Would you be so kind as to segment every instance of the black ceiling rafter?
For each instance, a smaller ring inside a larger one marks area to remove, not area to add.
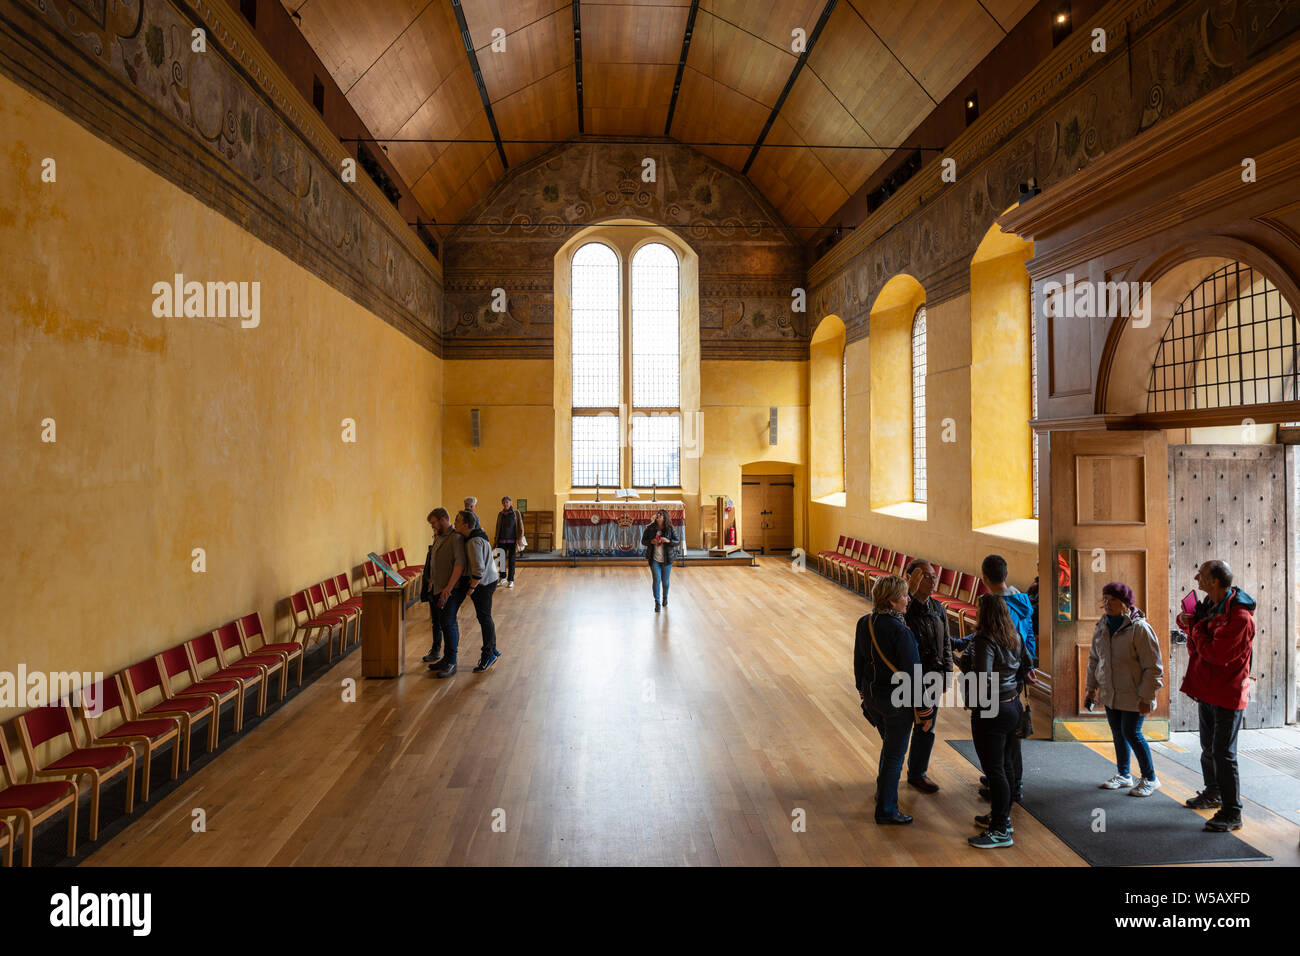
[[[494,140],[504,170],[511,168],[508,161],[478,60],[461,4],[461,0],[450,0],[456,18],[469,63]]]
[[[664,135],[669,136],[680,89],[683,79],[686,62],[693,34],[694,26],[699,7],[699,0],[692,0],[684,33],[682,47],[673,87],[664,130]]]
[[[585,134],[585,126],[583,96],[583,75],[581,33],[580,0],[572,0],[572,5],[575,82],[578,129],[580,135]]]
[[[818,39],[837,3],[837,0],[828,0],[812,32],[809,36],[806,46],[799,56],[784,87],[779,96],[742,169],[742,174],[747,175],[788,96],[815,46]]]

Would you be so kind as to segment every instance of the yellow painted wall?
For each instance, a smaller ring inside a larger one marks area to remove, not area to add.
[[[976,259],[971,268],[971,429],[972,525],[978,528],[1009,520],[1032,517],[1033,504],[1031,431],[1027,423],[1032,414],[1030,390],[1030,280],[1023,262],[1033,249],[1027,242],[1011,253],[986,260]]]
[[[357,567],[367,551],[402,545],[418,561],[428,532],[423,518],[440,493],[439,407],[442,388],[440,362],[352,300],[15,85],[0,77],[0,257],[0,286],[3,455],[0,469],[7,505],[0,520],[0,591],[10,598],[0,631],[0,669],[113,671],[255,609],[286,634],[286,596],[328,574]],[[152,284],[180,272],[196,280],[260,281],[260,327],[242,330],[236,319],[154,318]],[[39,181],[43,157],[57,159],[57,183]],[[191,571],[191,550],[206,549],[206,574]],[[343,418],[356,419],[357,443],[341,441]],[[41,421],[55,419],[57,442],[41,443]]]
[[[835,315],[823,319],[811,341],[809,367],[809,442],[810,493],[813,499],[844,491],[843,396],[843,368],[845,333],[843,322]]]
[[[449,360],[443,363],[444,382],[441,439],[443,505],[450,510],[461,508],[465,496],[474,495],[480,499],[478,510],[491,534],[502,494],[527,499],[529,511],[556,510],[553,452],[552,362],[548,360],[493,360]],[[474,449],[471,439],[471,411],[474,407],[480,410],[481,445]]]
[[[848,466],[844,506],[811,501],[808,508],[808,550],[834,549],[838,536],[844,534],[923,557],[960,570],[977,572],[984,555],[998,552],[1009,561],[1011,582],[1024,590],[1036,575],[1037,549],[1033,542],[973,530],[971,504],[970,296],[963,296],[927,307],[928,345],[927,409],[927,451],[929,498],[924,520],[873,511],[874,481],[879,469],[876,459],[881,454],[902,456],[906,463],[906,498],[910,498],[910,323],[913,310],[910,302],[892,307],[899,336],[906,316],[909,353],[904,366],[899,359],[900,342],[879,336],[873,312],[870,337],[848,344]],[[877,351],[889,348],[895,356],[892,363],[878,357]],[[886,429],[885,415],[897,416],[902,423]],[[947,431],[954,441],[944,441],[945,419],[952,419]],[[900,392],[909,398],[905,407],[896,400]],[[877,440],[897,431],[891,443]],[[901,500],[896,489],[888,498]],[[890,365],[903,367],[903,375]]]
[[[807,427],[808,363],[772,361],[707,361],[701,363],[701,408],[703,419],[703,454],[700,460],[700,490],[702,495],[725,494],[734,500],[737,529],[741,528],[741,466],[758,462],[778,462],[801,467],[790,472],[796,476],[795,502],[807,501],[808,493],[806,470]],[[801,547],[807,539],[804,509],[796,504],[795,541]],[[769,406],[778,407],[778,445],[769,446]],[[788,473],[769,469],[754,468],[751,473]]]

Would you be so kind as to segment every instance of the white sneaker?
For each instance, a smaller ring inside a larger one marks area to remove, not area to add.
[[[1129,796],[1140,797],[1145,797],[1149,796],[1157,790],[1161,788],[1162,784],[1157,778],[1147,778],[1143,777],[1135,787],[1129,791]]]
[[[507,584],[507,588],[509,589],[513,589],[515,585],[514,581],[508,581]]]
[[[1126,788],[1134,788],[1135,782],[1131,775],[1126,775],[1116,774],[1100,785],[1100,789],[1115,790]]]

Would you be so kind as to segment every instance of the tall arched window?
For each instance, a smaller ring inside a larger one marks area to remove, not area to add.
[[[914,318],[911,337],[912,355],[912,451],[913,473],[913,501],[921,503],[927,502],[926,439],[926,371],[927,367],[926,326],[926,309],[922,305],[917,311]]]
[[[1033,306],[1032,286],[1029,293],[1030,298],[1029,311],[1029,336],[1030,398],[1031,418],[1038,419],[1037,385],[1038,366],[1037,361],[1037,338],[1036,334],[1037,314]],[[1032,465],[1032,515],[1035,519],[1039,517],[1039,459],[1038,446],[1035,433],[1031,427],[1029,432],[1030,450]]]
[[[575,486],[618,486],[620,475],[619,409],[622,388],[620,307],[621,291],[619,260],[611,248],[593,241],[584,245],[575,252],[572,262],[572,481]]]
[[[605,244],[593,241],[578,248],[572,259],[572,486],[677,487],[681,484],[680,343],[680,264],[674,251],[662,243],[647,243],[633,255],[630,270],[621,270],[617,254]],[[629,456],[624,461],[620,431],[620,409],[629,409]],[[625,319],[622,305],[630,302],[630,315]]]

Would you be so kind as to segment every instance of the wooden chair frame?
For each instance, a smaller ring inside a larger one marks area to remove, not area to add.
[[[236,622],[240,634],[242,650],[245,656],[261,653],[274,653],[283,656],[286,669],[289,663],[295,659],[297,660],[297,685],[301,688],[303,675],[304,644],[296,641],[282,642],[269,642],[258,610],[239,618]],[[245,622],[250,618],[255,618],[257,630],[253,633]],[[254,649],[251,642],[254,637],[260,638],[261,644]]]
[[[78,826],[78,791],[75,783],[69,780],[62,780],[69,790],[65,795],[39,807],[0,807],[0,817],[18,821],[24,832],[22,865],[28,867],[32,865],[32,844],[35,826],[56,814],[65,807],[69,808],[66,850],[67,857],[76,857]],[[19,783],[12,772],[12,758],[6,742],[4,728],[0,725],[0,771],[5,785],[0,794],[32,786],[31,764],[27,766],[27,781]],[[12,865],[12,843],[18,839],[18,832],[10,826],[9,831],[11,841],[6,857]]]
[[[142,720],[157,716],[178,717],[182,727],[182,770],[188,771],[192,744],[192,733],[194,723],[206,716],[209,720],[207,739],[207,752],[215,751],[219,737],[219,713],[215,696],[202,694],[176,695],[171,690],[170,681],[164,679],[165,670],[155,656],[125,669],[124,688],[128,693],[132,708]],[[140,667],[147,668],[152,667],[154,683],[137,690],[131,671]],[[163,700],[153,707],[146,709],[141,706],[139,699],[140,694],[155,687],[158,688]],[[182,703],[172,703],[178,700]]]
[[[105,681],[112,681],[117,693],[115,705],[103,708],[105,714],[111,709],[117,709],[121,718],[115,726],[105,733],[96,733],[91,719],[84,706],[84,696],[77,709],[86,737],[93,745],[122,743],[141,747],[140,758],[142,762],[141,787],[141,800],[148,803],[150,788],[151,766],[153,754],[169,741],[173,741],[170,780],[178,779],[181,744],[180,737],[180,721],[178,717],[159,715],[148,718],[138,718],[128,711],[128,698],[123,691],[119,675],[112,675]],[[133,732],[143,720],[171,722],[171,729],[156,736]]]

